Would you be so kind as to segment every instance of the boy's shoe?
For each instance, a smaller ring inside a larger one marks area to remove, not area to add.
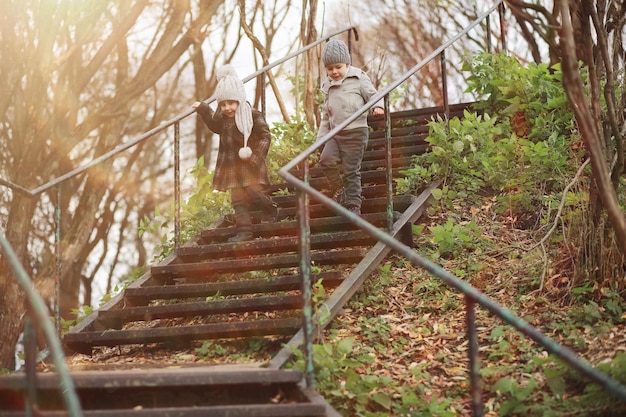
[[[261,218],[261,223],[274,223],[278,221],[278,206],[276,203],[272,203],[272,205],[271,212],[263,214]]]
[[[337,190],[332,197],[332,199],[336,202],[342,206],[345,200],[345,189],[343,188],[341,188]]]
[[[351,205],[346,207],[346,209],[347,209],[351,212],[355,214],[360,216],[361,214],[361,208],[358,206],[354,205]]]
[[[228,241],[230,243],[234,243],[248,241],[253,239],[253,233],[249,231],[241,231],[236,234],[236,235],[229,238]]]

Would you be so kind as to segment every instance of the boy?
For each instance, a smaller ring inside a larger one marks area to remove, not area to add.
[[[318,139],[324,136],[335,127],[351,116],[378,92],[365,72],[358,68],[352,67],[350,53],[345,43],[339,40],[331,40],[324,46],[321,58],[328,76],[322,83],[321,90],[324,96]],[[328,192],[338,202],[357,215],[361,215],[361,161],[368,142],[369,130],[367,123],[367,111],[325,143],[320,158],[320,162],[328,182]],[[384,109],[380,106],[375,106],[372,115],[384,115]]]

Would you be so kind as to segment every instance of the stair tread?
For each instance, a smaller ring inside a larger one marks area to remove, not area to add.
[[[197,284],[186,284],[159,286],[150,286],[127,288],[125,292],[125,298],[135,305],[139,302],[145,302],[158,299],[206,297],[214,295],[218,293],[224,295],[236,295],[263,292],[285,291],[299,289],[302,279],[301,274],[266,278],[233,281],[213,282]],[[322,279],[325,287],[337,286],[343,278],[341,271],[329,271],[313,276],[314,280]]]
[[[189,261],[197,261],[203,258],[215,260],[242,256],[249,256],[261,254],[265,255],[279,253],[295,252],[299,250],[300,240],[296,235],[286,237],[277,237],[269,239],[258,239],[237,243],[219,243],[182,247],[177,250],[178,259]],[[376,242],[368,233],[358,230],[311,234],[310,241],[312,250],[368,245]]]
[[[145,306],[106,310],[100,313],[99,320],[116,319],[122,322],[147,321],[158,319],[177,318],[247,312],[263,312],[293,309],[300,309],[302,305],[302,297],[298,295],[278,295],[233,299],[214,300],[197,302],[190,302],[150,306]]]
[[[98,410],[84,410],[83,415],[87,417],[142,417],[153,416],[202,417],[210,416],[215,417],[318,417],[326,415],[325,404],[305,403],[286,403],[284,404],[255,404],[208,406],[174,407]],[[69,414],[65,411],[44,411],[38,410],[37,415],[43,417],[64,417]],[[24,411],[2,413],[6,417],[24,417]]]
[[[213,323],[198,325],[117,330],[95,331],[85,331],[78,333],[69,332],[65,334],[64,339],[65,344],[73,348],[81,348],[80,344],[94,346],[114,346],[128,344],[136,344],[157,343],[172,340],[179,341],[202,340],[249,337],[271,335],[285,335],[294,334],[299,328],[301,324],[301,318],[279,318],[273,319]]]
[[[254,270],[282,268],[292,267],[299,265],[300,259],[299,253],[284,255],[275,255],[245,259],[225,260],[197,262],[156,266],[151,267],[151,272],[153,276],[166,275],[172,278],[205,276],[213,274],[232,272],[242,272]],[[319,265],[334,265],[346,263],[352,263],[361,259],[368,250],[360,247],[355,249],[344,249],[333,251],[312,252],[311,257],[312,261]]]
[[[302,375],[300,371],[276,369],[235,365],[222,365],[218,366],[194,366],[175,368],[150,368],[119,370],[99,370],[71,371],[72,381],[77,389],[96,388],[106,386],[111,388],[111,383],[115,382],[115,388],[130,387],[153,386],[157,384],[164,386],[181,386],[196,385],[200,386],[215,385],[232,385],[244,383],[256,384],[273,383],[296,383],[301,381]],[[16,373],[0,376],[0,390],[19,390],[25,388],[27,381],[24,373]],[[58,374],[53,372],[39,372],[36,379],[37,389],[58,389]]]

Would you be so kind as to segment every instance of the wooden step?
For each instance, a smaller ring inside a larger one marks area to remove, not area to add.
[[[206,260],[212,260],[234,258],[241,256],[253,256],[295,252],[299,251],[300,239],[296,236],[291,237],[279,237],[235,243],[219,243],[182,247],[177,250],[178,259],[187,262],[196,262]],[[310,235],[311,250],[342,248],[367,245],[371,246],[376,241],[368,233],[359,230],[319,233]]]
[[[445,110],[444,106],[436,106],[427,108],[413,109],[394,112],[390,113],[392,126],[415,125],[423,125],[439,116],[443,118],[445,114]],[[465,102],[463,103],[450,104],[448,108],[450,116],[450,118],[457,117],[462,117],[465,110],[474,111],[470,108],[477,102]],[[375,131],[385,128],[385,117],[376,117],[368,116],[368,125]]]
[[[221,261],[211,261],[153,266],[150,271],[154,279],[171,281],[177,278],[205,278],[208,282],[213,275],[230,272],[234,273],[241,272],[287,268],[299,266],[300,260],[299,253],[290,254]],[[313,252],[310,259],[318,265],[329,265],[350,264],[360,261],[368,250],[364,248]]]
[[[419,145],[413,145],[404,147],[392,148],[391,154],[393,158],[416,155],[420,155],[427,151],[430,145],[426,144],[421,144]],[[363,157],[363,161],[380,160],[385,160],[388,151],[384,150],[374,150],[366,153]]]
[[[191,407],[157,407],[136,409],[96,410],[84,410],[82,414],[86,417],[166,417],[170,416],[181,417],[303,417],[317,417],[324,416],[326,412],[325,404],[301,404],[287,403],[285,404],[256,404],[213,406],[205,407],[201,406]],[[64,411],[45,411],[37,410],[36,417],[69,417],[68,413]],[[2,414],[3,417],[24,417],[24,411],[8,412]]]
[[[404,126],[396,126],[391,129],[392,146],[395,146],[397,138],[408,137],[414,137],[423,139],[426,138],[429,132],[429,128],[427,125],[411,124]],[[374,130],[369,132],[369,140],[374,143],[379,140],[383,141],[386,136],[386,131],[383,125],[380,129]],[[369,145],[367,149],[371,149]]]
[[[117,330],[97,331],[85,331],[78,333],[66,333],[63,340],[66,347],[76,352],[90,354],[93,346],[118,346],[122,345],[158,343],[170,341],[175,342],[186,342],[194,340],[205,340],[243,338],[273,335],[293,335],[301,326],[301,318],[285,318],[213,323],[198,325]]]
[[[426,139],[428,134],[424,133],[415,133],[408,128],[404,128],[398,133],[402,133],[391,137],[391,143],[392,149],[418,145],[423,145],[427,144]],[[378,137],[370,138],[366,152],[369,152],[375,150],[379,150],[386,147],[386,141],[384,132],[379,132]]]
[[[92,330],[122,329],[123,325],[130,322],[143,321],[149,321],[159,319],[188,318],[199,316],[207,316],[234,313],[272,312],[276,311],[301,309],[303,303],[301,294],[293,295],[271,296],[263,296],[203,301],[197,302],[184,302],[152,306],[146,306],[114,309],[102,311],[99,315],[98,320],[94,325]]]
[[[129,307],[146,305],[151,301],[156,300],[183,299],[187,298],[210,297],[219,294],[224,296],[241,295],[260,293],[268,293],[297,290],[301,289],[302,278],[300,274],[266,278],[204,283],[200,284],[185,284],[162,286],[150,286],[127,288],[124,293],[124,304]],[[313,282],[322,281],[325,288],[332,289],[339,285],[343,279],[342,271],[331,271],[312,276]]]
[[[273,198],[281,207],[281,220],[277,223],[254,224],[254,235],[261,237],[286,236],[297,236],[299,232],[299,224],[297,220],[283,220],[288,217],[295,217],[296,210],[295,207],[297,203],[297,196],[283,196]],[[353,224],[350,220],[342,216],[334,216],[310,218],[310,222],[311,233],[326,233],[341,230],[358,230],[358,227]],[[236,233],[232,226],[231,222],[226,220],[218,227],[205,230],[200,233],[200,243],[220,242],[225,240]],[[387,215],[384,211],[375,213],[365,213],[361,217],[373,225],[379,227],[385,227],[387,223]],[[368,204],[373,204],[372,200],[367,200]],[[405,201],[398,201],[400,203],[405,205]],[[322,211],[318,207],[318,212]]]
[[[247,416],[325,416],[324,404],[315,400],[314,396],[299,387],[302,377],[301,372],[290,370],[280,370],[238,366],[196,366],[179,368],[155,368],[109,371],[105,370],[73,372],[72,377],[85,416]],[[36,386],[39,400],[36,416],[67,416],[59,389],[57,375],[53,373],[37,373]],[[23,374],[0,376],[0,403],[2,407],[2,416],[23,416],[25,405],[22,394],[27,388],[27,381]]]

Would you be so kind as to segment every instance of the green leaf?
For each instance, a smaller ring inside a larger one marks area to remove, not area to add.
[[[341,355],[347,355],[351,353],[352,352],[354,337],[351,337],[340,340],[337,345],[337,352]]]
[[[516,382],[513,378],[508,377],[504,377],[499,380],[493,385],[493,390],[497,391],[504,394],[510,393],[514,390],[513,389],[517,387],[517,383]]]
[[[546,382],[553,394],[559,398],[562,398],[564,392],[566,388],[566,384],[564,379],[560,373],[554,372],[550,372],[549,368],[544,370],[547,377]]]
[[[380,392],[375,392],[371,397],[373,400],[387,410],[391,409],[391,397],[388,395],[384,393]]]

